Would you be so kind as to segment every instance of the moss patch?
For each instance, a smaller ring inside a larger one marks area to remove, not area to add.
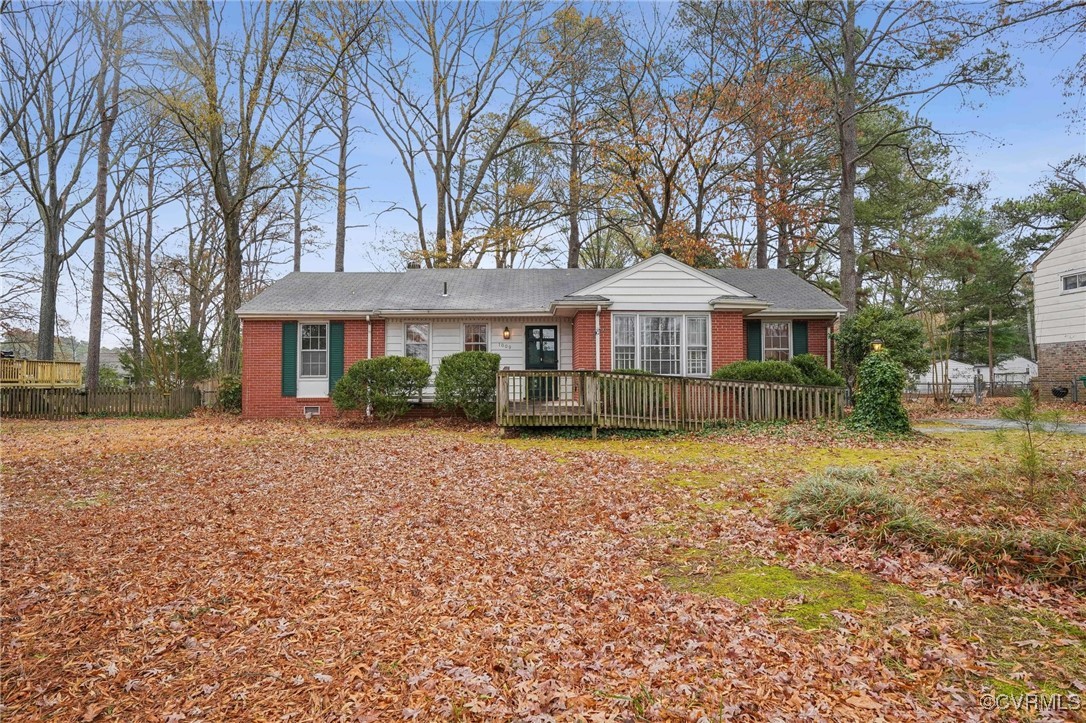
[[[781,616],[794,619],[805,630],[834,626],[833,610],[864,610],[873,605],[884,604],[898,594],[889,586],[880,584],[859,573],[812,568],[799,572],[779,565],[758,565],[700,575],[683,569],[664,576],[666,584],[679,591],[727,598],[744,606],[760,600],[779,601],[784,604],[780,607]]]

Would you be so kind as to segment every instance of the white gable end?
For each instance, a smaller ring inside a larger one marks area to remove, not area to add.
[[[614,311],[631,310],[656,310],[673,311],[708,310],[712,300],[725,296],[733,296],[739,298],[751,298],[750,294],[664,255],[657,255],[577,292],[578,296],[597,295],[605,297],[611,301],[610,309]]]

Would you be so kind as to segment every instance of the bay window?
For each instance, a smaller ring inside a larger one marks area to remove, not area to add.
[[[791,355],[791,324],[787,321],[781,322],[762,322],[764,360],[790,361]]]
[[[672,375],[708,375],[710,371],[709,356],[709,316],[703,315],[648,314],[613,314],[612,319],[612,345],[613,353],[612,368],[616,370],[637,369],[655,374]]]

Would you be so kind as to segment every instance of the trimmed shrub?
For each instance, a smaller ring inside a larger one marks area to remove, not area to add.
[[[713,373],[712,378],[722,380],[764,382],[802,385],[807,383],[801,371],[787,362],[777,361],[748,361],[735,362],[720,368]]]
[[[333,403],[337,409],[342,411],[371,408],[373,414],[386,421],[405,414],[414,400],[418,399],[430,379],[431,367],[425,361],[411,357],[389,356],[360,361],[352,365],[337,383],[331,395]]]
[[[906,381],[906,373],[904,367],[885,352],[877,352],[867,356],[860,365],[858,377],[858,388],[852,413],[847,421],[848,426],[854,429],[874,432],[907,434],[911,431],[908,415],[902,404],[902,396]]]
[[[219,408],[226,412],[237,413],[241,413],[242,401],[242,388],[240,378],[235,375],[226,375],[220,379],[217,402]]]
[[[822,356],[810,354],[802,354],[794,357],[790,360],[790,364],[797,368],[803,376],[807,384],[819,386],[830,386],[841,387],[845,386],[845,381],[841,375],[827,367]]]
[[[493,420],[495,408],[496,378],[502,360],[498,354],[476,351],[466,351],[447,356],[442,359],[436,378],[436,405],[444,409],[461,409],[467,418],[477,421]]]

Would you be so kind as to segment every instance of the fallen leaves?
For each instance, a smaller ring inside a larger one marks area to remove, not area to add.
[[[763,462],[744,460],[711,489],[658,483],[678,472],[696,482],[688,462],[617,454],[583,444],[561,454],[515,446],[475,431],[237,422],[213,419],[8,425],[5,434],[2,585],[4,719],[103,720],[357,719],[632,720],[813,719],[864,720],[893,710],[894,718],[975,718],[978,693],[947,673],[977,667],[983,655],[974,641],[954,639],[954,629],[906,618],[895,631],[869,635],[871,616],[840,612],[840,627],[813,634],[781,622],[768,602],[739,603],[671,590],[656,577],[660,559],[691,540],[761,560],[786,555],[789,567],[840,564],[928,590],[951,581],[958,591],[968,581],[915,551],[886,556],[784,528],[759,511],[755,487],[774,478]],[[739,489],[738,506],[717,509],[710,504]],[[1013,593],[1041,600],[1051,590]]]

